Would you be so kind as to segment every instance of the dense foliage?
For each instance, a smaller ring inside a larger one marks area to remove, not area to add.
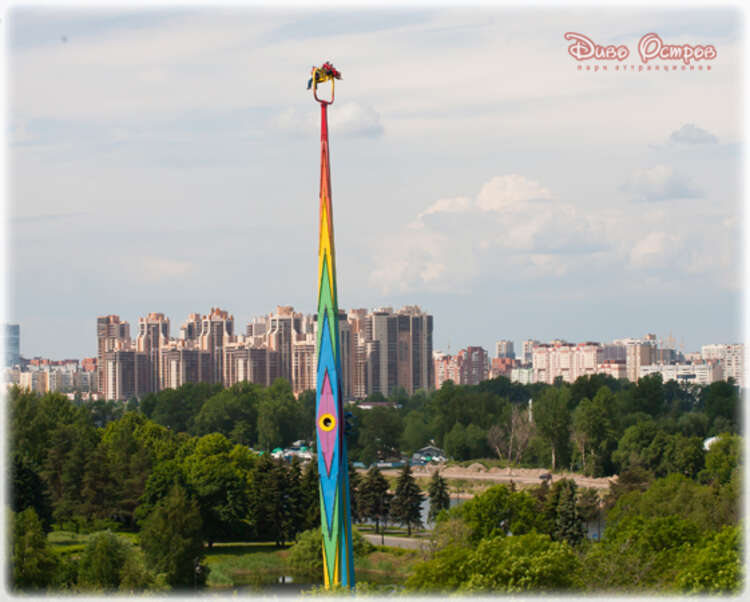
[[[732,465],[730,480],[723,483],[717,475],[706,484],[676,472],[657,479],[650,473],[637,472],[624,474],[624,479],[602,500],[594,490],[577,488],[572,480],[562,479],[521,491],[507,485],[496,485],[470,500],[439,515],[427,560],[418,566],[406,584],[414,592],[458,591],[597,591],[687,593],[736,593],[742,586],[741,524],[738,519],[740,467],[735,456],[737,436],[725,435],[718,439],[723,444],[712,448],[717,466]],[[585,536],[586,523],[595,522],[608,505],[607,525],[601,541],[589,541]]]
[[[601,376],[582,378],[572,384],[522,385],[500,378],[470,388],[449,382],[431,394],[394,392],[391,405],[368,410],[352,407],[354,427],[348,441],[351,459],[364,462],[399,457],[429,444],[441,446],[456,460],[471,460],[495,454],[504,463],[580,471],[592,476],[618,475],[605,499],[562,478],[524,492],[500,485],[458,507],[446,511],[446,486],[437,476],[430,495],[438,522],[432,556],[415,575],[411,587],[488,590],[649,587],[694,592],[732,590],[740,583],[739,493],[742,464],[738,388],[730,381],[703,387],[665,383],[656,374],[634,384]],[[206,576],[202,550],[216,542],[246,540],[286,543],[320,524],[316,465],[274,461],[267,452],[299,439],[314,440],[314,393],[309,391],[295,399],[287,382],[280,380],[267,389],[247,382],[225,389],[200,382],[150,395],[139,401],[85,403],[57,394],[40,395],[13,388],[8,394],[10,447],[11,572],[16,589],[57,588],[133,591],[200,585]],[[419,527],[421,494],[407,468],[393,488],[374,465],[364,476],[350,469],[353,517],[375,521],[377,531],[388,522]],[[78,533],[114,530],[136,532],[140,549],[117,535],[97,535],[86,549],[63,557],[51,551],[44,536],[52,527]],[[601,543],[587,543],[584,524],[606,517],[607,526]],[[502,569],[484,564],[479,549],[489,559],[519,558]],[[709,435],[718,437],[707,452],[702,443]],[[444,572],[448,583],[429,577]]]

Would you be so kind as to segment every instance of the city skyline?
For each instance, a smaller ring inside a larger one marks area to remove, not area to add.
[[[691,352],[704,344],[741,341],[740,158],[740,30],[734,10],[488,9],[473,12],[438,7],[391,11],[109,10],[65,10],[24,7],[8,13],[9,203],[8,323],[21,323],[21,351],[25,356],[84,357],[91,355],[95,315],[118,314],[131,323],[155,310],[179,317],[209,306],[231,307],[240,324],[283,301],[304,311],[315,303],[314,236],[305,235],[316,222],[316,137],[304,87],[311,63],[329,58],[347,74],[332,112],[331,162],[336,184],[339,299],[343,308],[420,305],[436,317],[435,349],[454,351],[471,344],[493,350],[496,340],[611,340],[654,332],[662,339],[671,334]],[[713,44],[719,52],[711,72],[594,74],[577,71],[563,35],[576,30],[603,44],[625,44],[634,49],[640,36],[654,30],[671,43]]]
[[[649,333],[642,329],[640,332],[626,333],[610,338],[599,337],[579,338],[567,336],[555,336],[545,339],[532,336],[524,336],[518,340],[508,339],[499,334],[495,336],[488,335],[484,338],[494,341],[486,345],[482,342],[463,340],[445,347],[434,346],[434,351],[446,354],[451,354],[468,347],[478,346],[486,350],[490,358],[505,357],[497,352],[499,343],[510,343],[516,358],[523,358],[523,345],[526,341],[545,344],[554,341],[564,341],[574,344],[590,342],[603,344],[623,339],[640,338],[646,335],[653,335],[658,347],[686,353],[699,352],[702,347],[715,344],[739,344],[743,342],[739,337],[734,340],[723,340],[715,339],[699,341],[695,348],[688,348],[678,333]],[[55,355],[43,350],[37,353],[24,351],[23,325],[7,323],[7,327],[20,326],[20,336],[16,337],[20,356],[27,359],[39,357],[54,360],[79,359],[96,356],[96,325],[92,320],[90,350],[80,354]],[[175,317],[167,312],[150,312],[131,318],[110,312],[102,315],[117,315],[124,323],[136,325],[147,316],[154,314],[166,316],[167,321],[175,327],[172,338],[180,339],[183,334],[178,331],[185,326],[193,315],[200,315],[200,311],[187,313],[183,318]],[[245,321],[237,319],[235,324],[246,327],[252,325],[259,319],[265,319],[272,308],[265,312],[255,312]],[[383,308],[395,308],[394,304],[378,306],[369,305],[362,308],[340,308],[340,311],[347,313],[364,310],[371,312]],[[306,316],[314,316],[315,312],[278,304],[275,307],[289,307]],[[238,333],[243,333],[245,328],[239,328]],[[231,308],[226,311],[236,315]],[[215,303],[211,308],[219,308]],[[428,308],[424,308],[427,313],[431,313]],[[417,304],[409,304],[417,307],[422,307]],[[438,318],[436,325],[441,324]]]

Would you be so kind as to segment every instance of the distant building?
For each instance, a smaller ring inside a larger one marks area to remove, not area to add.
[[[518,360],[508,357],[497,357],[491,359],[488,377],[491,379],[500,376],[510,377],[511,370],[521,364]]]
[[[376,392],[388,396],[398,387],[402,387],[410,395],[419,389],[430,390],[434,387],[434,368],[432,358],[433,317],[416,306],[405,306],[395,313],[391,307],[382,307],[369,312],[363,309],[352,309],[348,315],[348,328],[351,334],[350,344],[352,361],[350,365],[352,397],[361,398]]]
[[[618,380],[627,378],[627,368],[625,359],[605,359],[599,364],[597,372],[601,374],[609,376]]]
[[[707,385],[719,380],[723,379],[721,367],[719,363],[707,363],[703,364],[675,364],[669,365],[661,364],[640,366],[639,377],[642,377],[654,374],[661,374],[663,382],[673,380],[683,383],[703,385]]]
[[[614,345],[621,345],[625,347],[626,355],[626,365],[627,379],[635,383],[639,378],[641,366],[652,365],[656,363],[657,357],[657,343],[655,335],[650,334],[641,339],[623,339],[614,341]]]
[[[435,387],[439,389],[446,380],[451,380],[458,385],[476,385],[488,378],[489,372],[488,352],[481,347],[470,347],[461,350],[454,356],[438,353],[434,354],[433,360],[436,377]]]
[[[18,364],[20,360],[20,324],[5,324],[5,366],[10,367]]]
[[[732,377],[740,387],[744,387],[744,344],[712,344],[702,346],[701,353],[703,360],[710,362],[717,362],[721,364],[725,380]]]
[[[531,339],[528,339],[523,342],[522,347],[522,356],[521,360],[523,364],[528,364],[532,363],[533,355],[533,351],[534,347],[540,344],[540,341],[535,340]]]
[[[534,347],[532,359],[533,382],[552,384],[558,378],[571,383],[581,376],[593,375],[597,373],[604,356],[604,348],[597,342],[586,342],[577,344],[557,340],[547,344],[540,344]]]
[[[164,375],[160,368],[160,349],[170,341],[170,321],[161,313],[151,313],[144,317],[139,318],[138,325],[138,334],[136,340],[136,351],[140,352],[145,354],[148,373],[147,380],[148,392],[159,392],[163,387]]]
[[[234,332],[234,317],[227,312],[218,308],[211,308],[209,314],[201,317],[201,329],[198,338],[198,344],[200,349],[209,353],[211,365],[210,382],[217,383],[223,383],[224,348],[232,339]]]
[[[508,340],[501,340],[496,343],[496,358],[500,358],[515,359],[514,346],[513,342]]]
[[[128,323],[120,320],[119,316],[115,315],[99,316],[97,322],[97,386],[99,395],[106,398],[106,392],[114,389],[114,384],[111,387],[107,379],[109,373],[106,371],[104,359],[105,354],[119,350],[128,348],[130,344],[130,328]],[[114,399],[110,397],[107,399]]]
[[[510,376],[510,381],[522,384],[530,384],[534,383],[534,372],[532,366],[520,366],[511,369]]]

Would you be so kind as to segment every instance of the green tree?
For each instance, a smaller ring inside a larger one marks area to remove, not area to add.
[[[539,434],[549,445],[551,449],[551,462],[553,472],[560,465],[564,466],[568,464],[570,456],[570,440],[571,414],[569,409],[570,397],[570,390],[566,387],[558,389],[550,387],[543,390],[542,394],[534,400],[533,409],[533,419]]]
[[[468,573],[468,580],[461,587],[467,590],[511,593],[526,592],[557,592],[574,588],[577,584],[580,565],[575,553],[565,542],[552,541],[547,534],[529,533],[515,537],[497,537],[482,541],[469,559],[464,570]]]
[[[388,492],[388,482],[376,466],[372,466],[368,471],[364,479],[360,488],[360,505],[363,516],[375,521],[375,532],[378,533],[380,524],[385,522],[389,517],[390,511],[391,496]]]
[[[542,526],[541,518],[537,510],[535,502],[531,495],[525,491],[513,491],[509,486],[503,484],[493,486],[461,505],[453,508],[449,511],[449,516],[462,518],[471,529],[470,542],[475,545],[482,539],[512,533],[516,535],[527,533]]]
[[[143,412],[155,422],[169,428],[174,432],[188,432],[193,426],[194,418],[198,413],[206,400],[221,390],[221,384],[199,383],[186,383],[177,389],[166,389],[159,392],[156,396],[156,402],[151,410],[151,402],[144,399],[142,406]]]
[[[361,515],[360,506],[360,501],[359,497],[362,480],[359,473],[353,466],[353,462],[349,458],[348,463],[348,479],[349,485],[350,507],[352,521],[359,522]]]
[[[400,448],[411,454],[428,443],[431,437],[430,429],[425,418],[424,411],[413,410],[407,414],[404,420],[404,427],[400,442]]]
[[[430,503],[430,509],[428,515],[428,522],[434,522],[440,511],[449,509],[450,505],[450,498],[446,481],[437,470],[434,471],[428,487],[428,492]]]
[[[57,566],[57,560],[54,554],[48,547],[42,524],[33,508],[29,507],[21,512],[12,514],[12,554],[10,562],[13,589],[24,590],[32,590],[45,588],[53,582]]]
[[[264,454],[260,459],[253,473],[253,481],[250,493],[249,516],[255,528],[257,538],[266,541],[274,541],[278,547],[294,537],[294,523],[295,509],[292,498],[288,495],[289,485],[289,476],[285,464],[281,461],[274,461],[268,454]],[[314,506],[319,509],[319,502]]]
[[[715,425],[719,418],[723,419],[734,431],[739,423],[739,389],[731,378],[727,381],[720,381],[712,383],[704,388],[700,397],[700,403],[708,418],[709,423]]]
[[[646,451],[652,444],[657,435],[658,429],[656,423],[651,420],[640,422],[628,427],[618,442],[617,448],[612,455],[613,460],[621,472],[634,467],[640,467],[648,470],[649,460]]]
[[[614,397],[608,388],[602,387],[592,399],[583,398],[573,413],[572,419],[574,440],[581,455],[583,472],[588,475],[597,477],[601,476],[610,469],[609,457],[615,444],[613,429],[609,417],[612,413],[614,402]]]
[[[301,476],[301,483],[300,487],[303,497],[304,516],[301,530],[304,531],[311,529],[319,528],[321,524],[321,513],[319,497],[319,477],[317,465],[317,461],[312,460],[305,465],[304,469]],[[361,502],[359,496],[359,485],[356,508],[357,510],[356,519],[355,519],[353,509],[353,520],[358,520],[362,517],[361,510]]]
[[[260,386],[249,382],[241,382],[212,396],[204,402],[194,419],[193,431],[198,435],[203,435],[216,432],[221,433],[238,443],[246,445],[255,445],[256,439],[258,416],[258,408],[264,392]]]
[[[457,460],[465,460],[470,458],[470,450],[466,435],[466,430],[463,424],[457,422],[450,431],[445,435],[444,442],[444,446],[447,454],[451,457]]]
[[[197,502],[189,498],[182,488],[175,485],[166,497],[145,520],[140,535],[140,543],[148,565],[157,573],[165,573],[167,583],[174,587],[190,587],[195,583],[204,584],[208,573],[207,567],[201,563],[204,557],[203,537],[201,532],[202,522]],[[196,572],[196,566],[200,566],[200,572]]]
[[[370,455],[374,454],[375,458],[386,458],[399,454],[399,444],[404,427],[402,418],[398,410],[390,407],[376,407],[363,413],[359,429],[358,444]]]
[[[708,540],[690,550],[677,577],[679,587],[685,592],[697,594],[724,593],[736,593],[740,591],[743,582],[742,575],[741,534],[739,526],[727,526],[717,533],[710,536]]]
[[[421,505],[424,500],[424,497],[412,474],[410,466],[407,461],[400,474],[396,483],[395,493],[391,503],[391,518],[395,521],[407,526],[408,535],[411,536],[412,527],[418,528],[422,528],[421,511]]]
[[[319,528],[303,531],[299,536],[295,544],[289,550],[288,557],[288,563],[293,575],[313,580],[318,583],[323,582],[323,560],[322,547],[323,541],[321,529]],[[365,540],[356,528],[352,530],[352,550],[355,557],[363,557],[374,550],[374,546]]]
[[[622,520],[639,515],[646,518],[679,516],[707,530],[718,530],[726,525],[736,523],[739,506],[739,488],[735,487],[718,488],[701,484],[678,473],[674,473],[655,481],[644,491],[634,490],[620,496],[608,514],[608,525],[613,525]]]
[[[575,482],[571,479],[565,479],[562,486],[557,507],[557,513],[556,528],[554,534],[557,541],[565,541],[571,545],[577,545],[582,541],[585,535],[583,519],[579,512],[576,496],[576,492],[577,488]]]
[[[86,545],[80,558],[78,567],[79,579],[79,584],[87,588],[114,590],[119,588],[121,580],[121,573],[127,559],[132,552],[130,544],[125,540],[110,532],[100,532],[91,536]]]
[[[590,546],[583,560],[583,578],[591,589],[612,589],[624,592],[674,590],[676,576],[682,565],[685,552],[700,541],[699,527],[694,523],[674,515],[647,518],[636,515],[607,526],[602,543]]]
[[[268,451],[277,447],[285,447],[301,437],[306,436],[307,430],[301,418],[304,414],[304,407],[295,399],[288,381],[279,378],[268,388],[260,402],[258,412],[258,443],[261,448]]]
[[[706,481],[715,481],[721,484],[728,483],[730,480],[734,471],[738,469],[742,461],[742,440],[740,436],[727,433],[725,433],[719,436],[717,440],[713,442],[705,456],[705,470],[701,475],[701,480]]]
[[[231,455],[234,445],[221,433],[213,433],[199,438],[193,450],[183,461],[183,470],[189,491],[193,493],[200,509],[202,521],[202,531],[210,547],[214,542],[239,537],[247,537],[251,535],[249,523],[246,519],[249,509],[249,484],[246,476],[233,460]]]
[[[313,583],[321,583],[323,579],[324,568],[323,565],[322,542],[322,535],[320,527],[304,531],[298,535],[296,542],[289,550],[288,555],[288,564],[292,574],[295,579],[300,578],[312,580]]]
[[[29,463],[17,453],[13,453],[11,471],[11,511],[20,512],[30,507],[34,509],[40,521],[45,532],[51,531],[52,515],[52,510],[48,488],[45,483]]]

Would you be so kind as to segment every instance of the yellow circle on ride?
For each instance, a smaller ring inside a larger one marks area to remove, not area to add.
[[[336,425],[336,420],[334,416],[329,413],[326,413],[321,416],[319,420],[319,425],[322,430],[328,432],[332,431]]]

